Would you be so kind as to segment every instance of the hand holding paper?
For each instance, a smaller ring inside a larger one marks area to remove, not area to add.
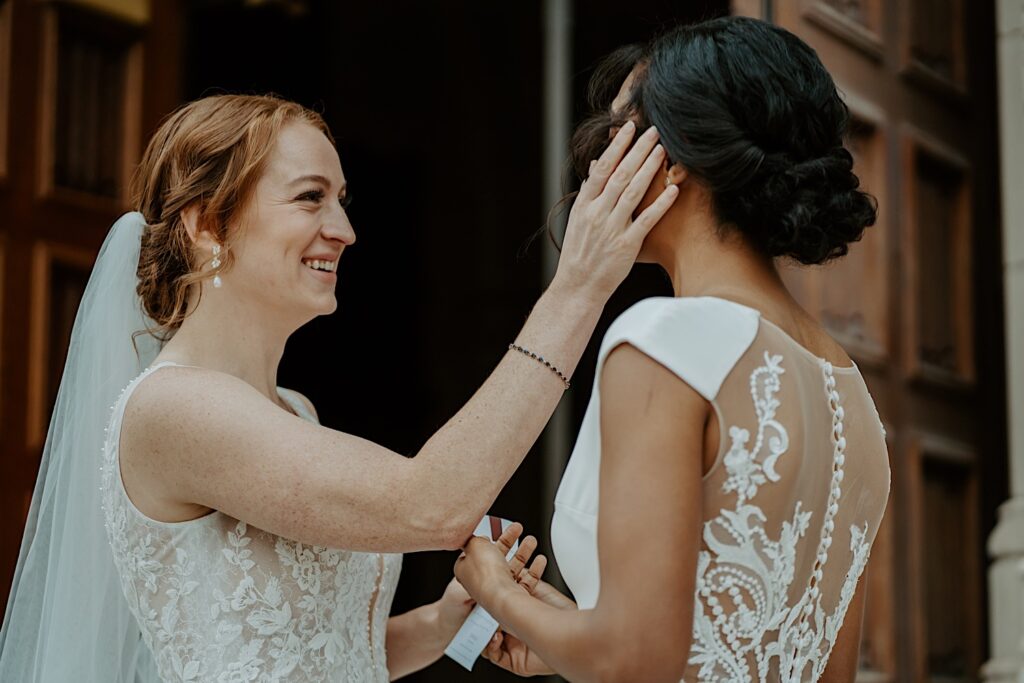
[[[497,517],[487,516],[478,524],[474,536],[486,539],[494,544],[491,549],[499,559],[502,571],[513,583],[538,545],[536,539],[529,535],[520,546],[518,538],[522,532],[522,526]],[[498,624],[479,604],[473,610],[444,653],[459,663],[470,671],[477,658],[488,644],[498,628]]]

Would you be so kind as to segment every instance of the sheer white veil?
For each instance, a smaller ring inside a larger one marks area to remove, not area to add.
[[[145,221],[141,213],[127,213],[115,223],[102,246],[77,313],[64,372],[49,428],[0,637],[0,681],[27,683],[127,683],[159,681],[151,655],[127,606],[108,542],[100,500],[102,450],[111,407],[127,384],[154,360],[159,343],[147,333],[137,337],[138,353],[132,342],[133,333],[146,328],[146,321],[136,289],[140,243]]]

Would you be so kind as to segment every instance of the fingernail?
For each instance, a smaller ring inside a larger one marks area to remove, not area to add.
[[[630,120],[623,125],[620,130],[625,131],[632,131],[637,126],[634,122]]]
[[[659,143],[654,149],[654,153],[658,154],[662,153],[664,150],[663,146]]]

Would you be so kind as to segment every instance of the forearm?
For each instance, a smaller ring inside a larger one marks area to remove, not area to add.
[[[636,606],[623,603],[616,608],[599,606],[591,610],[560,609],[544,603],[522,591],[513,589],[504,591],[480,602],[506,630],[524,642],[539,659],[567,680],[575,682],[620,683],[639,681],[675,683],[681,679],[690,645],[690,635],[688,630],[679,637],[667,637],[672,629],[664,629],[656,616],[639,620]]]
[[[529,646],[530,650],[561,676],[571,681],[609,681],[608,656],[623,643],[616,643],[614,636],[593,610],[560,609],[543,603],[522,591],[510,591],[487,602],[485,607],[507,632],[513,634]]]
[[[432,603],[388,619],[386,639],[387,662],[391,681],[427,667],[439,659],[448,643],[443,641],[439,633],[438,622],[439,616],[437,603]]]
[[[438,523],[451,528],[447,546],[459,548],[471,532],[473,526],[487,510],[537,439],[564,392],[564,385],[557,375],[540,362],[511,349],[465,406],[426,443],[412,462],[415,474],[410,484],[409,505],[435,511]],[[598,320],[603,303],[587,290],[560,285],[557,280],[541,298],[516,339],[517,344],[541,355],[569,377],[573,373]]]

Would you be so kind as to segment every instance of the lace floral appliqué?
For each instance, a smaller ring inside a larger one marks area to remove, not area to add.
[[[384,645],[387,617],[401,565],[401,556],[354,552],[304,544],[271,534],[218,512],[188,523],[170,525],[151,521],[134,509],[120,481],[117,436],[126,400],[124,394],[114,410],[103,455],[102,499],[108,535],[125,596],[162,680],[186,683],[281,683],[328,680],[380,683],[388,678]]]
[[[691,665],[699,667],[700,681],[765,681],[773,667],[782,681],[816,680],[823,670],[868,556],[867,528],[851,527],[852,562],[841,589],[839,604],[833,614],[825,616],[819,587],[831,542],[840,495],[845,451],[842,422],[843,414],[830,364],[822,364],[824,389],[833,415],[833,478],[814,567],[799,601],[789,605],[789,597],[794,580],[798,544],[805,541],[813,514],[798,501],[789,521],[783,521],[778,538],[771,538],[765,527],[768,518],[754,500],[762,487],[781,480],[775,465],[788,449],[789,438],[785,427],[776,420],[783,370],[782,356],[764,353],[764,363],[750,376],[750,391],[758,424],[752,445],[750,431],[733,425],[729,430],[730,446],[723,460],[728,475],[722,491],[736,494],[736,504],[705,523],[703,537],[706,547],[698,556]]]

